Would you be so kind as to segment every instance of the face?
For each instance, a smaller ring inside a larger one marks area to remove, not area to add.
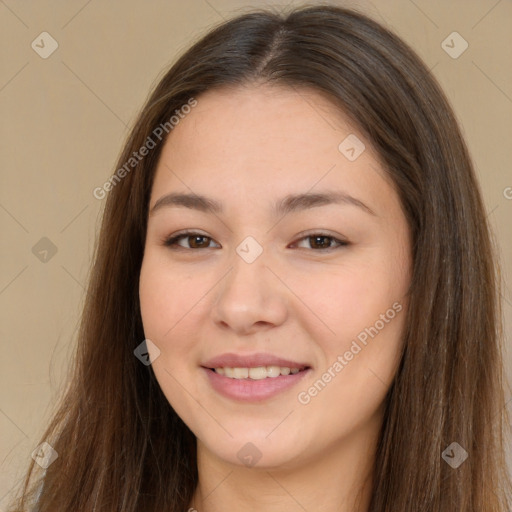
[[[140,278],[140,304],[145,335],[154,345],[149,344],[154,373],[169,403],[197,437],[199,445],[215,459],[239,465],[255,462],[261,467],[291,467],[351,443],[359,434],[379,427],[382,417],[383,402],[399,363],[410,270],[410,243],[408,227],[397,195],[369,142],[334,106],[316,92],[266,86],[209,92],[197,98],[199,104],[174,128],[164,145],[151,193],[144,258]]]

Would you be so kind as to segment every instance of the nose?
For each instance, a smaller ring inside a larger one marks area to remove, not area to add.
[[[214,322],[224,329],[231,328],[237,335],[246,335],[272,328],[285,322],[288,312],[287,290],[276,276],[275,270],[268,267],[263,254],[253,262],[249,264],[237,254],[233,257],[230,270],[220,284],[212,313]]]

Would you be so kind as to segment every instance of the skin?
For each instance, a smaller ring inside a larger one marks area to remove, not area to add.
[[[213,198],[223,203],[224,212],[216,215],[183,207],[163,207],[150,214],[140,281],[141,312],[146,336],[161,350],[152,365],[157,379],[170,404],[197,437],[199,484],[190,506],[201,512],[218,512],[226,510],[307,511],[367,511],[377,437],[383,421],[383,401],[395,375],[401,351],[401,338],[407,306],[406,294],[410,281],[411,254],[409,229],[397,195],[369,141],[329,101],[316,92],[263,85],[252,85],[228,90],[210,91],[198,97],[198,105],[173,129],[164,146],[153,183],[149,209],[168,192],[196,193]],[[310,364],[312,371],[301,383],[263,402],[244,403],[220,396],[210,385],[201,366],[207,359],[228,352],[247,354],[265,352]],[[275,217],[270,206],[287,194],[342,190],[363,202],[374,214],[348,203],[318,206]],[[298,394],[308,390],[344,354],[364,329],[374,325],[396,302],[403,309],[378,332],[307,404],[299,403]],[[355,161],[349,161],[337,147],[350,134],[355,134],[367,147]],[[235,248],[248,236],[252,236],[264,250],[252,264],[241,258]],[[245,466],[236,454],[248,441],[257,447],[262,456],[253,467]],[[182,237],[176,250],[164,245],[164,239],[187,228],[208,237],[193,245],[196,238]],[[319,232],[332,238],[317,240],[307,237]],[[349,245],[338,247],[334,239],[348,240]]]

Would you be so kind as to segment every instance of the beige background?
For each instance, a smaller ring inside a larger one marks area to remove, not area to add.
[[[0,413],[0,511],[6,506],[7,494],[20,479],[58,397],[75,341],[76,329],[100,213],[104,202],[93,197],[93,188],[101,186],[112,173],[129,126],[156,79],[188,44],[199,37],[212,24],[256,6],[296,6],[299,2],[251,2],[228,0],[107,1],[93,0],[40,1],[0,0],[0,39],[3,57],[0,75],[0,138],[2,161],[0,208],[2,271],[0,282],[2,339]],[[346,2],[342,5],[357,6],[392,29],[412,45],[436,75],[450,99],[463,128],[478,171],[489,216],[499,242],[505,283],[512,280],[512,187],[512,92],[512,4],[510,0],[447,1],[410,0]],[[467,50],[455,60],[444,51],[440,43],[455,30],[470,44]],[[507,340],[507,367],[512,375],[512,298],[509,285],[504,291]],[[45,30],[59,43],[56,51],[44,60],[30,45]],[[56,254],[31,252],[34,246],[48,250],[46,236],[57,249]],[[511,393],[507,391],[508,408],[512,406]]]

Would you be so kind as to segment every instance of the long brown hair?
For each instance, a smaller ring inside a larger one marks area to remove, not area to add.
[[[201,92],[227,86],[260,83],[312,89],[325,95],[348,115],[373,144],[399,194],[412,233],[413,270],[403,352],[399,369],[386,397],[386,410],[376,457],[370,511],[375,512],[505,512],[510,510],[510,482],[504,458],[505,411],[502,372],[499,284],[486,215],[472,165],[451,108],[432,75],[414,52],[392,33],[365,16],[351,10],[329,6],[313,6],[283,14],[261,9],[220,24],[185,52],[157,85],[136,121],[117,166],[126,170],[111,183],[93,263],[70,383],[57,413],[43,436],[60,455],[38,479],[38,465],[31,464],[15,510],[25,510],[38,495],[38,511],[185,511],[198,481],[195,437],[166,400],[151,369],[136,358],[133,351],[144,339],[139,304],[138,283],[145,241],[149,195],[164,136],[145,157],[125,167],[134,153],[191,98],[201,102]],[[442,452],[455,441],[469,454],[467,460],[455,469],[443,460]]]

